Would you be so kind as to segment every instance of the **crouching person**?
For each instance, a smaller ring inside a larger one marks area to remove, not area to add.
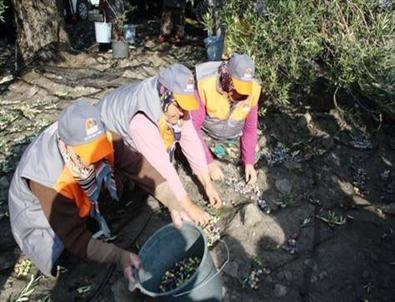
[[[145,159],[142,155],[127,148],[120,137],[106,130],[100,119],[100,114],[95,107],[83,100],[78,100],[64,109],[58,121],[47,128],[30,144],[24,153],[15,172],[9,191],[9,207],[12,232],[19,247],[45,275],[53,275],[56,261],[64,249],[77,256],[103,263],[115,263],[120,264],[127,278],[132,278],[132,270],[141,268],[141,264],[138,256],[112,244],[93,238],[85,225],[89,216],[97,221],[103,234],[109,237],[111,233],[104,218],[100,211],[100,204],[106,196],[117,202],[126,180],[135,182],[169,208],[174,222],[180,227],[181,219],[188,219],[187,215],[179,208],[175,198],[167,183],[162,177]]]

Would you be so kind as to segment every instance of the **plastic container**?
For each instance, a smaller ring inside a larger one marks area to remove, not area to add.
[[[113,58],[118,59],[128,58],[129,50],[129,46],[127,42],[125,41],[112,41],[112,54]]]
[[[139,253],[141,259],[144,267],[136,274],[139,290],[146,295],[155,298],[155,301],[181,301],[185,302],[192,301],[207,301],[217,302],[222,301],[222,281],[219,273],[227,262],[227,260],[218,272],[216,268],[207,247],[207,240],[201,229],[194,225],[187,223],[183,223],[182,229],[178,229],[172,224],[166,225],[154,233],[144,244]],[[178,288],[165,292],[161,292],[159,288],[161,279],[165,272],[173,267],[177,262],[187,258],[195,256],[201,258],[201,263],[193,275],[182,285]]]
[[[95,31],[96,41],[99,43],[110,43],[111,41],[111,35],[112,23],[100,22],[95,22]]]
[[[124,26],[124,37],[126,41],[130,44],[134,44],[136,41],[136,25],[132,24],[127,24],[125,25]]]
[[[206,49],[207,57],[209,61],[220,61],[222,56],[224,45],[224,40],[223,36],[210,36],[206,38],[205,37],[204,41]]]

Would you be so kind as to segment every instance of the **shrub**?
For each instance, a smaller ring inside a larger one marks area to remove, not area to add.
[[[325,77],[333,87],[357,87],[366,95],[375,99],[380,106],[384,105],[389,110],[394,110],[395,49],[394,32],[395,27],[394,6],[388,1],[356,0],[352,1],[338,0],[270,0],[262,1],[228,0],[223,2],[220,11],[220,20],[227,30],[225,43],[229,52],[245,52],[254,58],[257,66],[257,73],[263,82],[267,95],[280,106],[288,105],[295,88],[301,88],[308,93],[319,77]]]
[[[4,5],[4,0],[0,0],[0,23],[4,22],[4,19],[3,14],[6,8],[5,3]]]

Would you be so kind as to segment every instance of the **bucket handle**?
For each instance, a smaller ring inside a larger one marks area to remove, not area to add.
[[[227,254],[227,258],[222,265],[217,271],[215,274],[214,274],[209,278],[201,283],[197,286],[190,290],[176,294],[172,295],[174,298],[179,297],[190,293],[195,290],[203,287],[204,286],[220,273],[221,273],[226,265],[229,261],[230,257],[229,249],[227,244],[224,240],[220,239],[218,241],[220,242],[225,246]]]

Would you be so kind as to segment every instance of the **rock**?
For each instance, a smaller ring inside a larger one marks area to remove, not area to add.
[[[368,206],[372,204],[367,200],[357,195],[355,195],[354,197],[353,195],[353,200],[355,205],[362,206]]]
[[[230,276],[234,278],[238,278],[239,264],[237,262],[231,261],[233,262],[229,262],[226,266],[225,264],[224,272]]]
[[[274,293],[276,297],[283,297],[287,294],[287,290],[286,286],[285,286],[281,284],[276,284],[274,289]]]
[[[8,190],[10,184],[6,176],[4,176],[0,178],[0,190],[4,189],[2,190],[6,189]]]
[[[258,178],[258,185],[261,191],[266,191],[270,189],[270,186],[268,182],[268,171],[264,170],[266,169],[262,169],[259,171]]]
[[[258,207],[254,204],[250,203],[244,207],[240,214],[242,216],[241,218],[244,225],[249,227],[254,226],[262,221],[263,216],[261,212]]]
[[[395,215],[395,202],[391,203],[385,205],[381,207],[382,211],[388,214],[390,214]]]
[[[147,48],[151,49],[155,47],[156,45],[156,43],[152,40],[148,40],[144,42],[144,46]]]
[[[266,136],[261,136],[258,141],[258,146],[261,148],[266,146],[267,144],[267,140]]]
[[[291,193],[292,189],[292,184],[286,179],[280,179],[275,182],[275,185],[277,189],[280,193],[285,194],[287,195]]]
[[[337,180],[338,185],[339,183],[340,188],[346,195],[351,196],[354,194],[354,189],[352,184],[348,182],[344,182],[338,179]]]

